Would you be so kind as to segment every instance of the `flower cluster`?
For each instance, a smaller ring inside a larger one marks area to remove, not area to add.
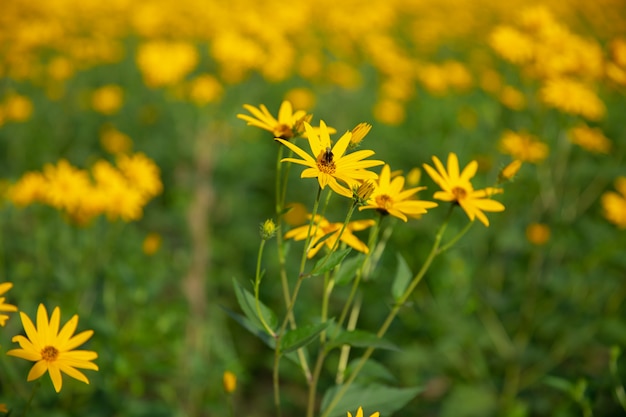
[[[143,207],[154,197],[163,191],[158,166],[142,152],[130,155],[119,154],[115,166],[105,160],[99,160],[87,171],[74,167],[66,160],[61,160],[54,164],[45,165],[42,172],[28,172],[9,188],[7,195],[10,201],[19,206],[27,206],[34,203],[42,203],[53,207],[65,213],[77,224],[85,224],[98,215],[105,214],[109,220],[120,219],[127,222],[141,219],[143,212]]]

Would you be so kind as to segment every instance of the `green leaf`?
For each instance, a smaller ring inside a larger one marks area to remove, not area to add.
[[[364,256],[360,254],[343,262],[335,276],[335,282],[337,286],[345,285],[351,282],[360,266],[362,265]]]
[[[312,342],[320,333],[326,329],[333,320],[315,325],[309,325],[297,328],[297,329],[286,332],[281,341],[281,352],[286,353],[291,352]]]
[[[235,278],[233,280],[233,284],[237,300],[241,308],[245,315],[254,326],[259,329],[265,331],[265,330],[257,314],[254,295],[240,285]],[[278,322],[276,315],[266,306],[260,301],[259,302],[260,311],[269,327],[273,330],[276,329]]]
[[[356,379],[357,382],[363,384],[363,385],[376,382],[381,383],[385,382],[389,383],[393,383],[397,381],[397,379],[393,373],[387,369],[384,365],[377,361],[372,359],[368,359],[364,366],[361,369]],[[348,364],[346,371],[346,375],[350,374],[358,363],[360,359],[355,359]]]
[[[375,412],[380,412],[381,416],[389,416],[396,411],[403,407],[424,389],[420,387],[404,388],[398,388],[379,385],[375,385],[361,386],[357,384],[352,384],[329,414],[329,417],[344,417],[348,410],[354,415],[359,406],[363,407],[364,415],[367,416]],[[326,391],[323,398],[321,407],[324,413],[341,386],[335,386]]]
[[[391,290],[392,295],[395,300],[399,300],[404,293],[412,277],[412,272],[404,258],[397,252],[397,267]]]
[[[543,381],[545,384],[565,393],[569,393],[573,391],[574,387],[574,384],[568,380],[563,378],[548,375],[543,378]]]
[[[247,318],[236,313],[226,307],[220,305],[220,309],[221,308],[232,318],[251,333],[258,337],[267,345],[274,350],[275,344],[275,339],[268,334],[264,329],[260,329],[251,323]]]
[[[338,250],[334,252],[326,259],[326,257],[319,260],[314,267],[311,273],[312,276],[319,275],[323,274],[331,270],[341,263],[351,250],[351,248],[347,248],[342,250]]]
[[[328,350],[345,345],[349,345],[355,347],[373,347],[379,349],[396,350],[396,351],[400,350],[397,346],[388,340],[377,337],[376,334],[360,330],[354,330],[356,331],[345,332],[341,333],[334,339],[327,343],[326,348]]]

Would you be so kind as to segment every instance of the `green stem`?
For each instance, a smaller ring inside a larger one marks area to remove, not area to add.
[[[256,273],[255,280],[254,291],[256,312],[258,317],[260,321],[267,333],[273,337],[275,337],[275,333],[267,323],[263,315],[260,307],[259,292],[261,280],[261,262],[264,248],[266,241],[265,239],[262,239],[259,248],[257,259]]]
[[[426,273],[436,256],[440,253],[439,249],[442,238],[449,221],[454,205],[452,205],[446,218],[436,234],[435,240],[426,260],[405,291],[395,304],[377,333],[377,338],[382,338],[395,318],[400,309],[406,302]],[[364,353],[355,368],[346,382],[337,392],[324,412],[321,417],[328,417],[338,403],[354,381],[367,361],[375,350],[375,347],[369,347]]]
[[[21,417],[25,417],[32,403],[36,393],[41,385],[41,379],[39,379],[33,388],[33,389],[27,403],[26,404]]]

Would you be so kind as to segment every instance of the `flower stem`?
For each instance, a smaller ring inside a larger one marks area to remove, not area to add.
[[[437,232],[433,245],[426,259],[418,273],[414,277],[405,291],[395,304],[376,334],[378,338],[382,338],[395,318],[401,308],[413,292],[428,270],[436,256],[440,253],[439,249],[442,238],[449,221],[452,210],[454,206],[451,206],[447,216]],[[338,403],[359,374],[361,370],[374,351],[375,347],[369,347],[365,351],[346,382],[338,391],[333,398],[324,412],[321,417],[328,417]]]
[[[259,292],[261,280],[261,262],[264,248],[266,241],[265,239],[262,239],[260,244],[257,258],[257,262],[255,280],[254,288],[255,306],[257,315],[260,321],[267,333],[273,337],[275,337],[275,333],[272,329],[267,323],[264,317],[260,307]]]
[[[26,404],[22,413],[22,417],[25,417],[32,403],[36,393],[41,385],[41,379],[39,379],[33,388],[30,396]]]

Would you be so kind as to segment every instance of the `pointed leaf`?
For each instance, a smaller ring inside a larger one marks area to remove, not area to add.
[[[407,287],[412,277],[412,272],[405,259],[397,252],[397,267],[391,290],[393,298],[396,300],[400,299]]]
[[[355,381],[363,385],[376,382],[379,383],[393,383],[397,381],[397,379],[393,373],[387,369],[384,365],[377,361],[372,359],[369,359],[361,369]],[[345,372],[346,376],[350,374],[358,363],[360,359],[355,359],[349,363]]]
[[[338,250],[334,252],[327,259],[325,257],[319,260],[314,267],[311,273],[312,276],[319,275],[323,274],[331,270],[341,263],[351,250],[351,248],[347,248],[342,250]]]
[[[357,271],[362,264],[364,258],[363,255],[357,255],[343,262],[340,267],[335,277],[335,282],[337,286],[345,285],[351,282],[355,275]]]
[[[250,320],[251,324],[255,326],[259,329],[264,330],[264,328],[257,314],[254,295],[240,285],[235,278],[233,280],[233,284],[237,300],[246,317]],[[276,328],[278,321],[275,314],[259,300],[259,309],[267,324],[274,330]]]
[[[349,345],[355,347],[373,347],[379,349],[396,350],[400,350],[397,346],[388,340],[377,337],[376,334],[360,330],[354,330],[356,331],[344,332],[342,333],[332,340],[327,343],[326,348],[328,350],[345,345]]]
[[[267,333],[264,329],[260,329],[251,323],[249,319],[234,312],[226,307],[220,305],[220,309],[221,308],[232,318],[251,333],[258,337],[267,345],[274,350],[275,344],[275,339],[269,335]]]
[[[418,394],[424,390],[420,387],[402,388],[397,388],[379,385],[375,385],[361,386],[353,383],[333,408],[328,415],[330,417],[344,417],[347,411],[354,412],[359,405],[366,411],[364,415],[368,415],[377,411],[383,416],[389,416],[406,405],[410,401]],[[335,386],[326,391],[323,398],[321,407],[324,414],[335,395],[341,387]]]
[[[297,328],[297,329],[286,332],[281,341],[281,352],[286,353],[291,352],[312,342],[320,333],[326,329],[333,320],[315,325],[309,325]]]

